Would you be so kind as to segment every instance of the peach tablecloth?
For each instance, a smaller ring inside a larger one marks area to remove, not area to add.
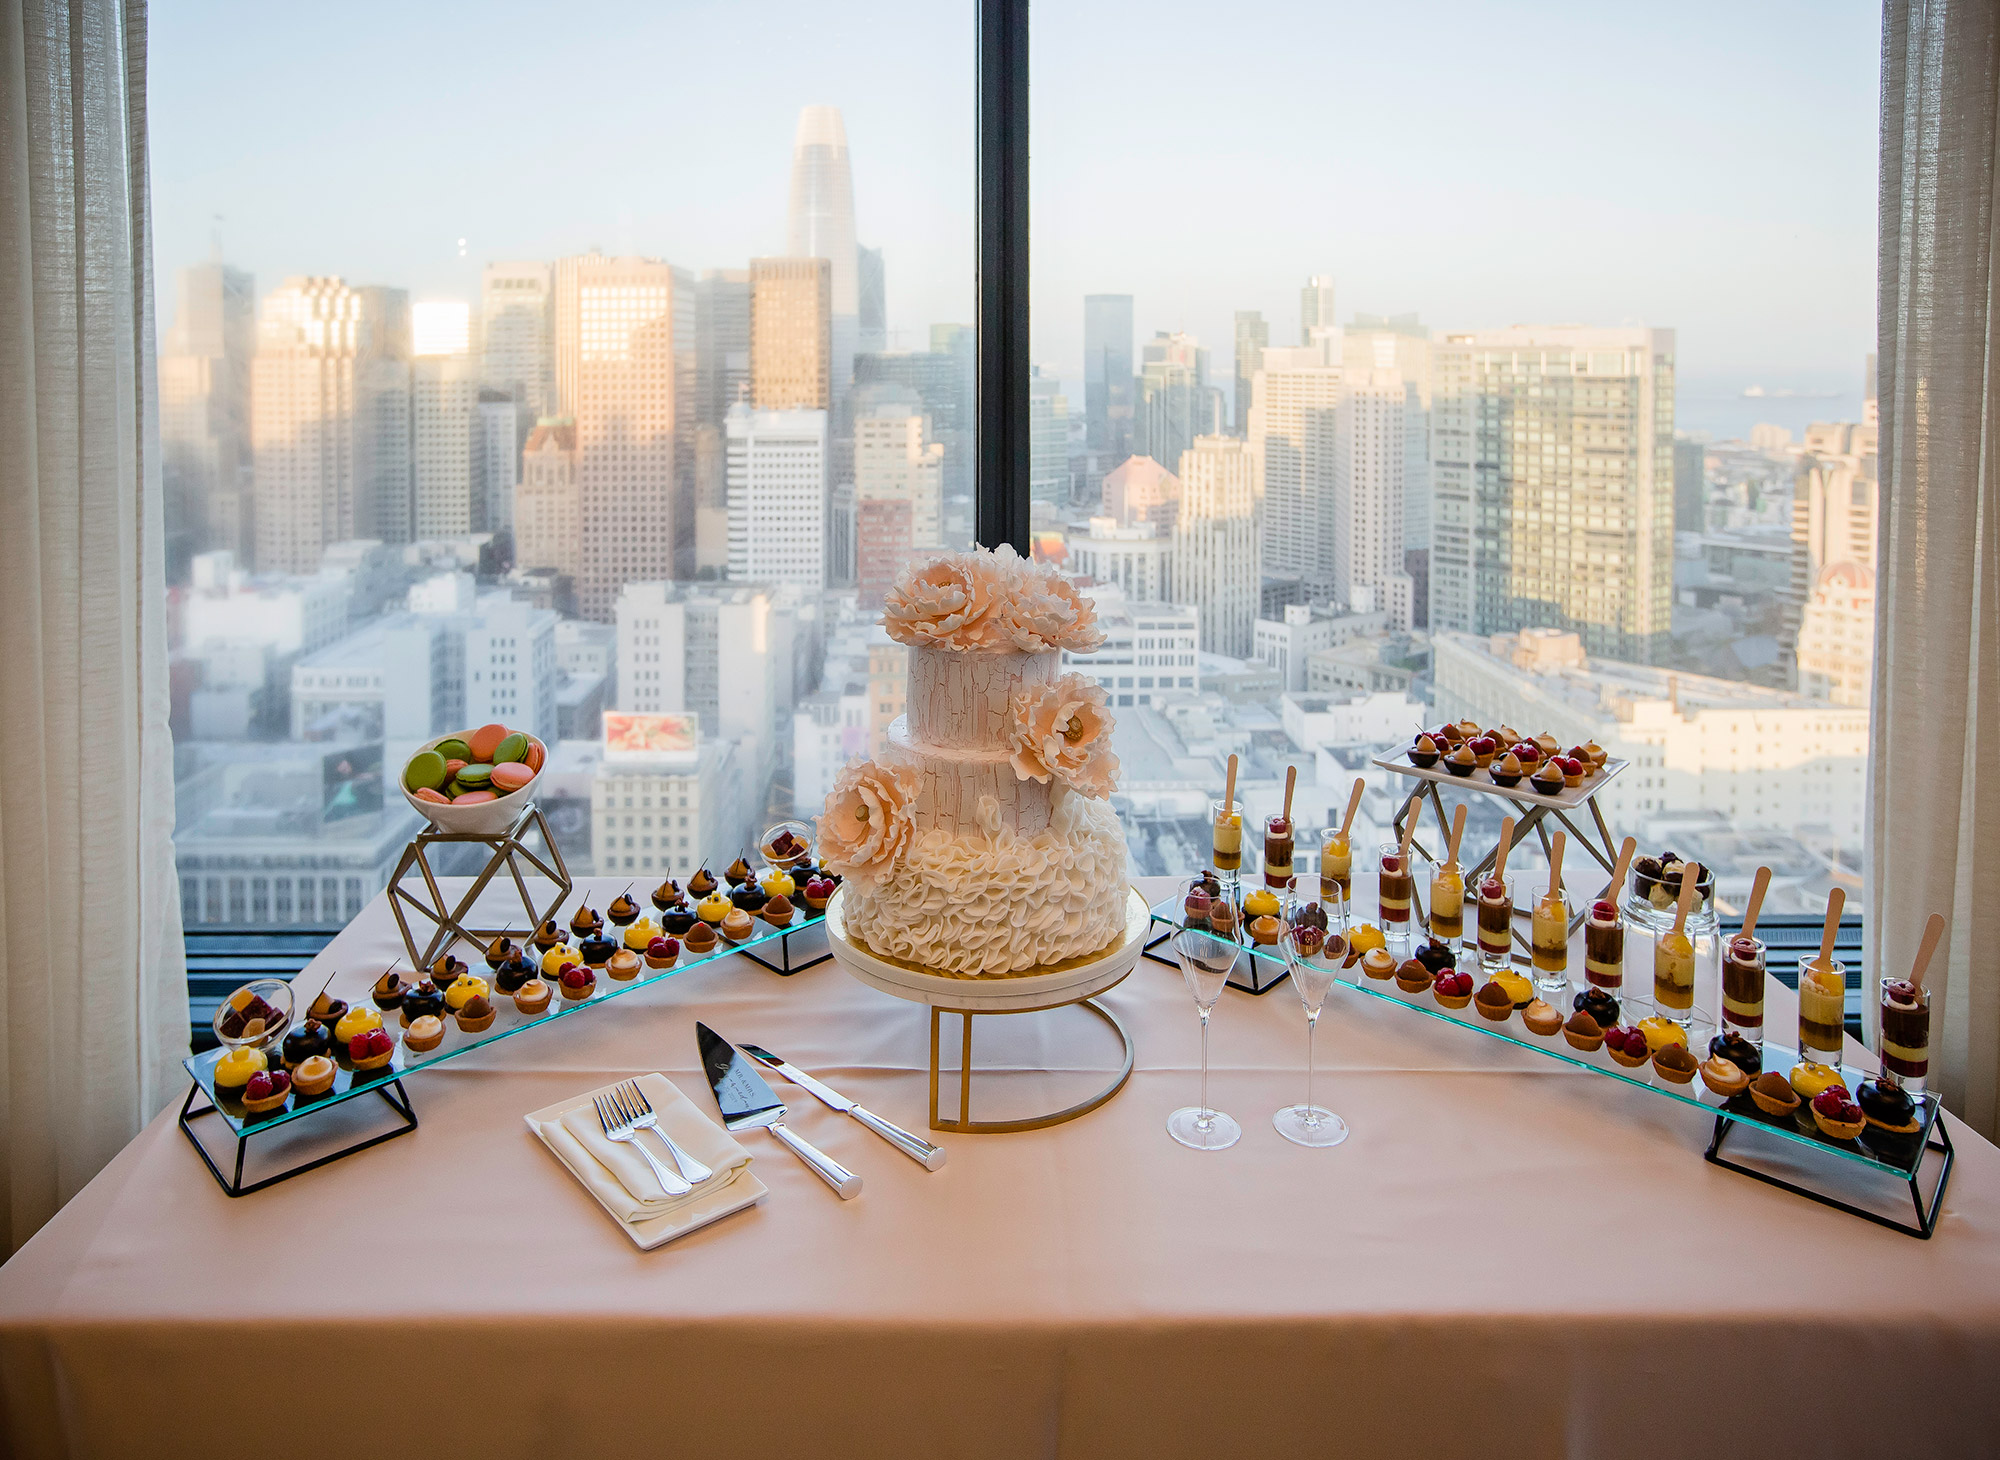
[[[1180,1149],[1162,1123],[1195,1093],[1199,1025],[1177,975],[1149,961],[1106,999],[1133,1032],[1139,1060],[1129,1086],[1103,1110],[1060,1128],[1003,1136],[941,1136],[950,1164],[933,1175],[790,1087],[798,1130],[865,1176],[866,1192],[845,1204],[767,1136],[750,1136],[767,1202],[655,1252],[638,1252],[524,1128],[521,1115],[621,1073],[660,1069],[710,1109],[695,1063],[694,1019],[771,1047],[906,1127],[925,1126],[926,1014],[823,966],[786,980],[732,958],[409,1080],[420,1131],[264,1192],[228,1200],[164,1114],[0,1272],[0,1392],[13,1453],[122,1456],[259,1449],[295,1457],[370,1454],[1067,1457],[1288,1455],[1951,1455],[1994,1454],[2000,1346],[2000,1155],[1957,1125],[1958,1165],[1936,1239],[1922,1243],[1704,1163],[1701,1114],[1357,994],[1336,991],[1321,1029],[1319,1096],[1353,1126],[1341,1148],[1300,1150],[1274,1133],[1270,1114],[1303,1093],[1304,1021],[1290,991],[1225,997],[1214,1024],[1212,1100],[1244,1125],[1241,1145],[1216,1155]],[[1114,1056],[1108,1030],[1072,1009],[977,1024],[977,1061],[1051,1070],[993,1077],[975,1090],[975,1116],[1076,1099]],[[314,965],[351,995],[397,951],[393,926],[379,898]]]

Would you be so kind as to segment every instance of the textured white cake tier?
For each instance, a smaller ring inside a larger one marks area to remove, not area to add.
[[[1005,977],[1102,951],[1124,935],[1127,885],[1125,840],[1111,804],[1058,789],[1049,826],[1033,835],[1016,834],[991,798],[980,802],[959,830],[921,829],[892,873],[870,887],[851,880],[844,887],[849,932],[878,954],[955,974]]]
[[[1011,694],[1018,686],[1051,682],[1059,675],[1060,651],[1026,654],[1015,651],[961,651],[928,647],[911,647],[908,660],[906,709],[911,741],[919,748],[1005,749],[1011,716]]]
[[[884,760],[916,771],[920,790],[910,812],[918,831],[937,829],[952,831],[975,824],[980,798],[991,800],[1002,823],[1024,835],[1033,835],[1051,824],[1054,783],[1019,779],[1004,750],[928,749],[915,742],[905,718],[896,719],[889,728]]]

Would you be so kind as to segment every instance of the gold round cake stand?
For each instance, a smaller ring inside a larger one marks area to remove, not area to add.
[[[1126,1085],[1134,1067],[1135,1047],[1120,1019],[1095,998],[1123,981],[1137,964],[1150,921],[1150,910],[1136,889],[1128,890],[1125,933],[1118,944],[1099,952],[1004,979],[968,978],[939,973],[877,953],[848,935],[842,905],[844,889],[837,890],[825,913],[828,944],[836,962],[858,980],[900,998],[930,1006],[929,1128],[952,1133],[1005,1133],[1041,1129],[1071,1121],[1104,1105]],[[1122,1054],[1116,1076],[1096,1093],[1054,1112],[1010,1120],[974,1120],[970,1112],[973,1018],[1045,1012],[1078,1004],[1105,1022],[1119,1038]],[[957,1118],[942,1117],[939,1106],[943,1014],[956,1012],[962,1020]]]

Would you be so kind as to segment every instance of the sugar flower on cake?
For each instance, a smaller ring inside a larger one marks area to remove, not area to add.
[[[914,831],[910,808],[918,791],[913,776],[901,768],[863,759],[848,766],[840,773],[818,820],[819,844],[825,865],[842,876],[870,883],[887,874],[906,851]]]
[[[1019,777],[1046,783],[1053,777],[1089,797],[1107,798],[1113,789],[1119,764],[1108,743],[1112,720],[1107,711],[1107,696],[1100,684],[1077,674],[1065,674],[1051,683],[1021,687],[1012,694],[1009,742],[1011,764]]]
[[[1003,572],[990,554],[967,553],[937,556],[907,568],[886,596],[882,623],[892,638],[906,645],[963,648],[1005,647],[1005,633],[991,621],[996,600],[1008,589]]]

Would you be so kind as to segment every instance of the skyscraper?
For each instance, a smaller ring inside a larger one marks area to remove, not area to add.
[[[1411,628],[1411,585],[1403,560],[1406,386],[1402,374],[1393,367],[1349,370],[1344,374],[1337,416],[1334,484],[1330,541],[1333,597],[1353,612],[1387,611],[1392,628]]]
[[[1102,511],[1120,527],[1152,525],[1163,534],[1173,528],[1178,516],[1183,491],[1179,479],[1148,456],[1133,456],[1106,475],[1103,481]]]
[[[1163,462],[1177,461],[1199,436],[1221,432],[1223,425],[1219,392],[1208,384],[1209,354],[1190,333],[1161,331],[1143,347],[1143,363],[1138,383],[1137,428],[1133,450]]]
[[[1316,275],[1308,278],[1301,291],[1301,319],[1299,343],[1303,346],[1314,344],[1329,336],[1336,326],[1334,278],[1330,275]]]
[[[215,549],[229,550],[239,563],[250,563],[254,550],[252,519],[253,471],[250,443],[250,376],[255,343],[254,281],[250,274],[216,261],[183,270],[179,276],[175,321],[166,336],[157,366],[165,519],[176,538],[169,545],[169,575],[177,581],[191,555]]]
[[[576,594],[580,616],[609,622],[624,583],[674,576],[678,549],[684,541],[692,560],[692,462],[684,459],[679,440],[684,413],[691,457],[692,413],[679,409],[692,389],[694,317],[691,282],[682,272],[656,259],[591,255],[561,259],[556,268],[556,353],[558,392],[575,424],[580,547]]]
[[[1068,431],[1068,401],[1061,391],[1061,382],[1053,373],[1038,366],[1031,366],[1029,410],[1030,434],[1030,493],[1032,499],[1055,504],[1067,504],[1070,495],[1067,447]]]
[[[576,435],[573,422],[565,417],[544,417],[531,434],[522,453],[521,477],[514,502],[515,560],[518,567],[553,569],[574,583],[581,573],[581,539],[576,473]]]
[[[1589,653],[1644,663],[1662,647],[1669,632],[1672,596],[1674,332],[1662,328],[1524,327],[1448,336],[1433,345],[1433,514],[1430,571],[1430,628],[1486,634],[1545,625],[1577,632]]]
[[[802,107],[795,135],[788,218],[787,253],[794,259],[825,259],[829,264],[831,291],[828,333],[831,402],[818,404],[821,409],[844,402],[859,334],[860,291],[853,186],[843,119],[837,106]],[[784,409],[803,402],[775,405],[759,400],[759,409]]]
[[[1249,443],[1223,435],[1202,435],[1180,458],[1181,501],[1169,558],[1171,600],[1198,609],[1201,649],[1245,659],[1254,651],[1254,624],[1259,615],[1262,568],[1260,516],[1256,499],[1256,465]]]
[[[1132,296],[1101,294],[1084,298],[1086,444],[1115,466],[1132,453],[1134,424],[1134,336]]]
[[[1264,513],[1263,572],[1297,578],[1310,592],[1323,595],[1333,591],[1332,545],[1338,412],[1342,371],[1326,361],[1319,347],[1268,348],[1261,351],[1261,367],[1254,376],[1245,434],[1258,462]]]
[[[1428,553],[1431,531],[1430,413],[1432,391],[1430,334],[1414,312],[1390,316],[1356,314],[1345,329],[1342,344],[1342,362],[1350,374],[1392,368],[1400,374],[1406,387],[1402,537],[1405,553]]]
[[[556,410],[556,392],[554,375],[553,270],[545,261],[488,263],[482,271],[480,318],[481,379],[488,387],[507,392],[517,403],[523,437],[537,419]]]
[[[728,558],[724,425],[730,407],[749,400],[751,287],[749,270],[711,270],[703,272],[695,289],[696,341],[694,460],[695,576],[725,572]]]
[[[828,512],[826,475],[827,413],[820,410],[761,411],[739,403],[730,409],[726,422],[729,577],[733,580],[790,584],[817,594],[825,586],[827,562],[826,528]]]
[[[884,256],[881,250],[860,246],[857,250],[858,272],[858,318],[857,353],[886,350],[888,345],[886,322],[886,284]]]
[[[410,539],[410,312],[404,290],[350,286],[339,277],[292,277],[263,300],[252,372],[251,443],[255,461],[256,567],[263,572],[313,573],[330,543],[368,536],[399,543]]]
[[[751,403],[757,410],[832,409],[832,363],[830,349],[831,267],[824,257],[753,258],[750,271],[750,341]]]
[[[424,301],[414,305],[411,384],[412,481],[416,537],[420,539],[457,536],[486,529],[485,502],[475,487],[475,456],[479,449],[478,424],[479,364],[469,356],[469,306],[457,301]],[[482,469],[477,486],[484,486]]]
[[[1263,353],[1269,342],[1269,328],[1261,313],[1256,311],[1238,311],[1235,315],[1235,374],[1232,406],[1234,431],[1239,435],[1247,435],[1249,414],[1252,404],[1254,376],[1262,366]]]

